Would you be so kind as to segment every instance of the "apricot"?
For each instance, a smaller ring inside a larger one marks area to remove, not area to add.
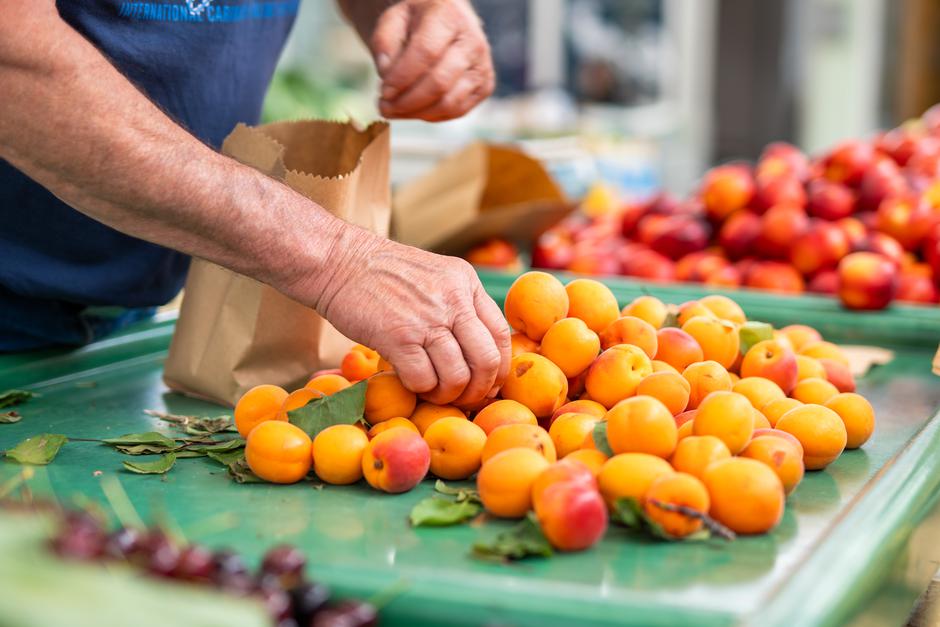
[[[795,355],[798,371],[797,380],[801,381],[808,378],[826,378],[826,371],[822,364],[816,359],[802,355]]]
[[[526,334],[516,332],[510,335],[511,345],[511,354],[514,356],[520,353],[529,352],[537,353],[539,350],[539,343],[532,340],[525,335]]]
[[[399,427],[384,431],[368,442],[362,458],[362,471],[367,482],[375,489],[390,493],[401,493],[413,489],[426,475],[430,465],[430,449],[420,434],[405,428]]]
[[[512,358],[508,375],[501,389],[501,393],[504,399],[514,400],[529,408],[537,418],[550,417],[555,410],[567,401],[568,381],[561,369],[546,357],[532,353],[522,353]]]
[[[682,471],[658,477],[650,486],[644,498],[644,511],[649,518],[660,525],[667,534],[675,538],[681,538],[699,531],[703,525],[702,518],[664,508],[663,505],[683,506],[705,515],[709,512],[710,500],[707,489],[699,478]]]
[[[655,360],[651,360],[651,364],[653,373],[660,372],[671,372],[682,375],[680,371],[671,365],[664,361],[657,360],[653,359]]]
[[[733,386],[732,381],[726,369],[715,361],[704,361],[691,364],[683,370],[682,375],[690,384],[690,396],[687,409],[697,409],[701,403],[710,393],[718,391],[730,391]]]
[[[672,415],[677,415],[685,411],[689,400],[691,388],[687,380],[679,374],[674,372],[654,372],[642,380],[636,390],[637,395],[651,396],[664,404]]]
[[[734,457],[712,463],[705,471],[703,479],[711,501],[709,515],[738,534],[759,534],[772,530],[779,522],[784,512],[785,495],[782,483],[772,469],[757,460],[739,457]]]
[[[783,486],[785,494],[790,494],[802,480],[804,473],[804,466],[802,456],[802,451],[782,437],[765,436],[754,437],[739,455],[745,458],[749,458],[764,463],[777,475]]]
[[[544,456],[529,448],[514,448],[498,453],[482,465],[477,477],[477,489],[485,509],[492,515],[507,518],[523,517],[532,506],[532,487],[539,475],[549,467],[549,463]]]
[[[615,454],[636,452],[649,454],[668,459],[675,449],[677,441],[677,428],[673,416],[664,404],[652,396],[637,396],[621,401],[606,413],[608,443]]]
[[[826,401],[825,406],[839,415],[845,426],[847,434],[846,449],[856,449],[862,446],[872,435],[875,425],[874,409],[867,399],[855,393],[841,393]]]
[[[294,483],[303,478],[311,467],[311,442],[309,436],[300,428],[288,422],[277,420],[265,420],[253,428],[246,439],[245,457],[251,471],[260,478],[273,483]]]
[[[733,384],[732,391],[748,398],[754,408],[760,410],[766,405],[774,400],[785,399],[786,395],[780,387],[774,382],[769,379],[761,377],[746,377]]]
[[[722,440],[714,436],[697,436],[691,435],[679,441],[670,462],[675,470],[701,478],[706,468],[713,462],[731,457],[730,452]]]
[[[551,423],[548,433],[554,444],[557,455],[560,460],[571,453],[581,448],[587,436],[592,433],[595,425],[599,419],[592,415],[580,413],[566,413]]]
[[[657,333],[654,327],[640,318],[629,316],[619,318],[609,325],[600,335],[601,347],[605,350],[617,345],[626,344],[640,347],[650,360],[656,355],[658,344]]]
[[[394,366],[384,358],[380,356],[378,361],[377,372],[394,371]]]
[[[791,397],[805,404],[813,404],[824,405],[827,401],[835,396],[839,393],[838,389],[831,383],[825,379],[815,378],[808,378],[798,383],[791,393]]]
[[[328,427],[315,436],[312,446],[313,464],[315,474],[326,483],[338,485],[353,484],[363,477],[362,458],[370,439],[359,429],[352,425],[339,424]]]
[[[751,439],[759,437],[779,437],[784,439],[797,449],[802,459],[804,453],[801,443],[796,437],[789,433],[773,428],[767,429],[756,429]]]
[[[583,448],[572,452],[565,456],[564,461],[580,463],[587,467],[595,477],[599,474],[604,463],[609,459],[607,455],[601,451],[595,449]]]
[[[288,412],[298,409],[305,406],[315,399],[321,398],[325,395],[320,391],[307,388],[300,388],[287,395],[283,402],[274,419],[287,421],[289,419]]]
[[[705,360],[714,361],[729,370],[739,356],[740,341],[738,328],[732,323],[712,317],[697,316],[690,319],[682,326],[682,330],[693,337],[702,349]]]
[[[310,389],[318,391],[327,396],[351,386],[351,382],[341,375],[335,374],[323,374],[312,378],[306,383],[304,387]]]
[[[699,299],[699,303],[711,311],[717,318],[731,322],[738,325],[744,324],[747,319],[741,307],[733,300],[724,295],[716,294],[712,294]]]
[[[500,452],[513,448],[529,448],[544,456],[549,463],[555,462],[557,458],[557,453],[553,442],[548,433],[540,426],[525,424],[510,424],[498,427],[489,434],[482,449],[482,464],[486,462]]]
[[[797,353],[817,359],[832,359],[848,367],[850,366],[848,359],[839,347],[827,341],[811,341],[801,347]]]
[[[847,444],[847,430],[839,414],[829,408],[815,404],[807,404],[790,410],[777,421],[775,428],[790,433],[798,439],[804,450],[803,461],[807,470],[822,469],[837,459]]]
[[[657,335],[657,351],[655,358],[668,364],[680,372],[693,363],[704,360],[704,354],[701,347],[693,337],[681,329],[673,327],[668,327],[658,330]]]
[[[521,403],[508,399],[502,399],[494,402],[479,411],[472,421],[483,429],[487,435],[500,426],[511,424],[522,424],[537,425],[538,421],[534,413],[527,407]]]
[[[587,327],[584,321],[577,318],[565,318],[553,324],[545,334],[541,343],[541,354],[556,364],[567,377],[575,377],[588,368],[600,352],[600,341],[596,333]]]
[[[594,490],[598,489],[595,475],[583,464],[572,461],[560,460],[551,465],[539,474],[532,486],[532,497],[533,507],[538,510],[540,500],[546,489],[552,485],[563,482],[572,482]]]
[[[604,501],[596,489],[573,482],[563,482],[550,485],[535,503],[535,512],[541,528],[546,538],[555,549],[562,551],[577,551],[589,548],[598,542],[605,534],[608,524],[608,517]]]
[[[777,384],[784,393],[789,393],[796,386],[798,379],[798,367],[794,353],[775,340],[766,340],[757,343],[748,350],[741,363],[740,372],[742,378],[755,377],[762,377],[770,380]]]
[[[356,345],[345,355],[341,363],[340,368],[342,376],[351,381],[358,381],[369,377],[377,372],[380,357],[377,352],[362,345]]]
[[[754,410],[752,411],[754,422],[754,429],[765,429],[773,428],[766,416],[759,410],[752,408]]]
[[[854,392],[856,388],[856,383],[853,375],[850,369],[841,362],[827,358],[823,358],[818,360],[824,371],[822,378],[824,378],[834,385],[841,393]]]
[[[653,372],[648,355],[641,349],[630,344],[620,344],[605,350],[590,367],[585,382],[586,389],[591,398],[609,409],[622,400],[634,395],[640,382]]]
[[[368,439],[371,439],[380,433],[391,428],[400,427],[413,430],[415,432],[421,434],[416,424],[409,419],[400,417],[396,417],[385,421],[377,423],[369,428],[367,432]]]
[[[591,400],[577,400],[566,403],[557,409],[553,414],[551,418],[552,422],[565,413],[578,413],[591,415],[599,419],[603,417],[606,413],[607,409],[601,404]]]
[[[514,281],[507,292],[504,309],[507,320],[513,329],[523,333],[536,342],[540,341],[551,325],[567,316],[569,307],[569,298],[564,286],[556,277],[544,272],[533,271],[522,274]]]
[[[688,422],[692,421],[697,413],[697,410],[687,410],[675,416],[676,424],[679,428]]]
[[[671,474],[675,471],[667,461],[659,457],[643,453],[623,453],[612,457],[603,465],[597,478],[600,491],[609,509],[614,510],[618,500],[625,498],[632,498],[642,504],[643,499],[652,483],[661,476]]]
[[[619,307],[616,298],[608,287],[601,282],[591,279],[582,278],[571,281],[565,287],[569,302],[567,314],[568,318],[576,318],[582,320],[594,333],[599,334],[619,316]]]
[[[771,427],[774,427],[781,416],[792,409],[803,405],[803,403],[795,399],[786,398],[775,400],[770,402],[762,408],[762,412],[771,424]]]
[[[694,425],[692,420],[691,420],[679,426],[677,432],[677,443],[682,440],[688,437],[692,436],[693,432]]]
[[[754,428],[753,408],[746,396],[732,392],[717,391],[708,395],[700,405],[693,423],[693,433],[698,436],[712,435],[722,440],[726,445],[731,453],[735,455],[743,449],[751,438]]]
[[[794,350],[798,352],[809,343],[822,341],[823,339],[817,330],[805,325],[796,324],[783,327],[779,330],[788,337]]]
[[[466,479],[479,470],[482,462],[482,453],[487,440],[487,435],[480,427],[464,418],[444,417],[430,425],[423,436],[430,449],[430,470],[435,476],[449,480],[459,480]]]
[[[682,326],[693,317],[701,316],[709,318],[717,319],[712,310],[702,304],[698,301],[688,301],[678,306],[677,317],[677,321],[680,327]]]
[[[287,421],[286,413],[281,419],[277,415],[288,396],[287,390],[275,385],[259,385],[248,390],[240,397],[234,409],[234,421],[239,434],[246,439],[254,427],[263,422],[277,419]]]
[[[645,321],[656,329],[660,329],[663,325],[668,314],[668,308],[662,301],[655,297],[648,295],[643,295],[636,298],[621,310],[620,316],[632,316]]]
[[[423,436],[429,426],[436,421],[446,417],[466,418],[466,414],[460,409],[451,405],[438,405],[428,402],[422,402],[417,404],[410,417],[410,421],[416,426],[419,433]]]
[[[380,372],[368,379],[365,396],[365,418],[371,425],[396,417],[409,417],[413,414],[417,401],[416,395],[405,387],[393,371]]]

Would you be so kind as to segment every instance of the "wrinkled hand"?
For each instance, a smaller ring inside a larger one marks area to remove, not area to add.
[[[414,118],[429,121],[442,121],[463,116],[492,93],[495,82],[489,46],[479,20],[467,0],[401,0],[383,11],[375,24],[370,44],[382,82],[379,105],[380,113],[389,118]]]
[[[393,365],[404,385],[435,403],[472,403],[494,394],[508,372],[511,355],[508,325],[499,308],[486,293],[471,266],[461,259],[434,254],[386,240],[382,240],[342,260],[317,309],[342,333],[375,349]]]

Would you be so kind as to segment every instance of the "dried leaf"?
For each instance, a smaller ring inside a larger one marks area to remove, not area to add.
[[[10,411],[8,412],[0,413],[0,424],[10,424],[19,422],[23,418],[18,412],[14,411]]]
[[[0,393],[0,408],[12,407],[21,404],[39,395],[31,391],[18,389],[10,389]]]
[[[123,466],[128,470],[134,473],[141,474],[165,474],[173,467],[177,459],[175,453],[169,453],[156,460],[149,462],[134,462],[124,461]]]
[[[231,416],[225,415],[211,418],[205,417],[172,414],[156,410],[145,410],[144,413],[173,424],[185,432],[192,435],[205,435],[226,432],[233,432],[237,431]]]
[[[509,530],[501,532],[491,539],[477,542],[473,547],[473,554],[478,557],[489,558],[497,558],[509,560],[517,560],[532,556],[537,557],[550,557],[553,553],[552,547],[544,535],[535,517],[531,514]]]
[[[244,457],[241,457],[228,465],[228,471],[231,477],[238,483],[262,483],[265,481],[253,473],[248,466],[247,462]]]
[[[61,448],[67,441],[67,437],[59,434],[40,434],[23,440],[12,449],[6,452],[6,456],[22,464],[44,465],[50,463],[58,453]]]
[[[186,447],[186,450],[195,452],[206,453],[212,452],[219,453],[244,448],[246,441],[242,438],[233,438],[233,439],[217,441],[209,444],[199,444]]]
[[[321,431],[330,426],[341,424],[354,424],[363,419],[365,400],[365,394],[367,381],[364,380],[330,395],[315,399],[305,406],[287,413],[289,421],[305,431],[312,439]]]
[[[412,526],[446,526],[458,524],[473,518],[481,511],[481,506],[477,503],[469,500],[457,501],[432,496],[424,499],[415,505],[411,511],[409,518]]]

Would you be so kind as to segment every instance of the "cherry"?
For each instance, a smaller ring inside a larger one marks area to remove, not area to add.
[[[104,550],[106,555],[114,559],[127,559],[136,554],[143,548],[144,540],[144,534],[138,529],[131,527],[121,527],[109,535],[105,543]]]
[[[334,606],[325,609],[315,614],[309,627],[374,627],[377,623],[377,613],[374,607],[364,601],[342,601]]]
[[[296,622],[301,625],[307,625],[315,614],[325,606],[329,600],[331,593],[329,587],[323,584],[314,582],[303,582],[289,589]]]
[[[147,559],[146,566],[151,573],[162,576],[171,576],[177,569],[180,557],[180,550],[170,538],[160,530],[151,530],[145,540],[144,549]]]
[[[208,581],[212,576],[215,568],[214,557],[212,553],[206,548],[202,546],[193,544],[186,547],[181,551],[176,568],[173,573],[174,576],[183,579]]]

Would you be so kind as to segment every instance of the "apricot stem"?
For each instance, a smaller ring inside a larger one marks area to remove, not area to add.
[[[662,502],[656,499],[649,499],[647,502],[665,511],[678,513],[701,520],[706,528],[712,533],[726,540],[730,541],[736,539],[736,534],[730,529],[726,527],[706,514],[692,508],[682,505]]]

